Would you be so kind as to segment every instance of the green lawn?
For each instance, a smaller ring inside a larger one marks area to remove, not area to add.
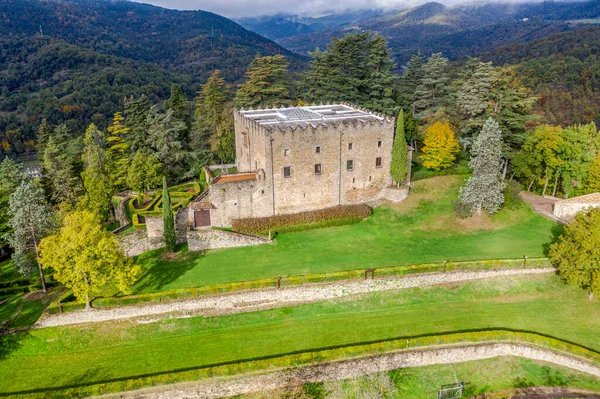
[[[149,324],[138,324],[132,321],[33,330],[24,334],[3,338],[0,355],[0,378],[3,392],[62,387],[77,384],[89,384],[144,375],[284,354],[393,338],[482,329],[509,329],[529,331],[562,339],[599,351],[598,327],[600,323],[600,303],[589,301],[585,292],[565,285],[556,275],[502,278],[457,285],[380,293],[355,300],[340,300],[272,310],[227,316],[207,318],[168,319]]]
[[[161,260],[162,251],[148,253],[138,258],[146,273],[134,288],[135,293],[151,292],[292,275],[437,262],[445,260],[463,260],[538,257],[544,256],[546,247],[558,230],[557,224],[532,212],[528,205],[517,211],[502,210],[498,215],[465,221],[457,220],[453,214],[452,203],[464,178],[459,176],[446,176],[415,182],[409,199],[398,205],[376,208],[372,217],[355,225],[329,228],[280,235],[273,244],[208,252],[204,254],[182,253],[177,260]]]

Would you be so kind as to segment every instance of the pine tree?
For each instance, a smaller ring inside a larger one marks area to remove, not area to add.
[[[202,89],[199,93],[195,103],[194,118],[194,129],[191,145],[192,149],[207,149],[211,143],[217,141],[216,135],[224,115],[224,110],[228,101],[228,94],[226,89],[224,80],[220,77],[220,73],[217,69],[202,87]],[[234,112],[230,107],[232,114]]]
[[[10,195],[16,190],[27,177],[23,170],[23,165],[18,163],[7,157],[0,163],[0,255],[5,255],[4,248],[8,245],[8,241],[7,237],[13,232],[10,226],[9,203]]]
[[[236,153],[235,142],[234,111],[233,104],[230,102],[225,105],[222,112],[221,121],[217,129],[215,140],[212,142],[211,147],[221,161],[226,164],[235,162]]]
[[[491,105],[492,88],[496,79],[494,69],[491,62],[485,63],[481,62],[478,58],[469,58],[462,70],[459,79],[459,86],[456,95],[456,106],[465,118],[462,131],[468,136],[474,136],[474,130],[479,130],[485,122],[485,113]]]
[[[125,109],[127,117],[126,121],[126,125],[129,131],[125,138],[126,141],[129,146],[129,152],[134,153],[140,151],[149,152],[148,137],[148,132],[150,128],[150,119],[149,119],[151,108],[148,100],[144,94],[139,99],[135,100],[133,98],[125,102]]]
[[[423,114],[433,113],[437,109],[441,107],[445,104],[448,95],[450,78],[446,70],[448,59],[443,57],[441,53],[435,53],[429,58],[427,63],[423,67],[423,76],[419,85],[415,93],[417,100],[415,105],[415,109]]]
[[[117,187],[125,187],[125,180],[129,164],[129,156],[130,146],[128,143],[128,136],[130,132],[130,128],[126,126],[125,119],[121,113],[117,112],[114,116],[111,124],[107,129],[109,135],[106,139],[108,147],[107,151],[110,158],[110,173],[113,184]]]
[[[37,157],[39,161],[43,161],[43,155],[45,151],[45,147],[50,136],[52,132],[48,123],[46,119],[43,119],[38,128],[37,133]]]
[[[166,247],[169,252],[174,252],[176,248],[176,237],[174,219],[173,212],[171,208],[171,203],[170,194],[168,189],[166,177],[164,177],[163,180],[162,207],[163,218],[164,224],[164,236]]]
[[[185,137],[187,130],[184,122],[176,118],[171,110],[164,114],[160,114],[152,109],[150,117],[150,128],[148,136],[148,140],[151,145],[150,150],[151,155],[153,155],[163,164],[164,170],[167,176],[180,179],[185,175],[188,170],[188,164],[190,160],[190,154],[187,150],[187,144]]]
[[[171,93],[170,98],[165,101],[164,106],[165,111],[171,110],[176,118],[184,122],[189,130],[191,126],[190,108],[188,104],[187,98],[181,89],[181,86],[177,84],[172,84],[171,89]]]
[[[396,123],[396,130],[392,152],[392,159],[390,171],[391,175],[395,182],[399,185],[403,184],[407,180],[408,166],[408,147],[406,142],[404,124],[404,112],[401,108]]]
[[[334,73],[331,63],[331,55],[327,52],[322,52],[318,47],[314,52],[310,53],[312,59],[309,64],[309,68],[302,76],[302,89],[304,93],[304,98],[310,102],[327,102],[336,100],[332,96],[334,93],[329,92],[329,83]]]
[[[389,48],[387,47],[387,43],[383,36],[375,34],[369,42],[369,54],[366,67],[368,74],[366,85],[369,97],[364,106],[375,111],[391,114],[397,109],[393,96],[393,88],[397,80],[397,76],[393,71],[396,66],[391,57]]]
[[[54,131],[47,142],[43,159],[44,177],[50,189],[50,196],[55,203],[74,207],[81,190],[81,183],[75,171],[68,149],[68,130],[65,125],[60,125]]]
[[[400,106],[410,108],[413,114],[415,113],[416,100],[417,100],[416,92],[419,86],[421,85],[424,74],[423,68],[424,62],[420,54],[413,55],[407,64],[406,72],[400,81]]]
[[[263,107],[271,107],[285,104],[289,102],[289,90],[288,63],[283,55],[274,55],[276,56],[256,57],[251,63],[246,74],[246,81],[240,85],[236,95],[235,102],[238,107],[254,108]]]
[[[451,129],[449,123],[436,122],[428,128],[424,140],[423,154],[420,156],[424,166],[429,169],[438,170],[445,169],[451,167],[456,159],[456,155],[460,150],[459,145],[454,133]]]
[[[490,117],[486,122],[477,138],[474,142],[471,151],[471,158],[469,165],[473,172],[472,176],[468,180],[465,187],[460,188],[459,199],[462,204],[471,206],[471,211],[480,214],[482,209],[486,209],[490,213],[494,213],[498,211],[504,202],[504,191],[506,184],[502,182],[502,135],[497,122]]]

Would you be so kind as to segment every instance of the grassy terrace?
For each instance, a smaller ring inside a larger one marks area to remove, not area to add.
[[[527,205],[516,211],[504,210],[494,216],[461,220],[454,217],[452,203],[464,178],[460,176],[445,176],[415,182],[409,199],[401,204],[376,208],[372,217],[358,224],[280,235],[272,245],[213,251],[203,254],[181,253],[175,260],[162,260],[160,251],[139,256],[139,261],[146,273],[134,288],[134,293],[150,292],[276,277],[368,268],[372,268],[455,260],[494,259],[544,256],[545,247],[560,230],[557,224],[533,213]]]
[[[43,329],[3,338],[0,354],[1,393],[65,387],[80,384],[94,384],[115,380],[258,358],[394,338],[483,329],[510,329],[535,332],[575,343],[599,352],[598,327],[600,323],[600,303],[587,301],[586,293],[576,288],[565,286],[557,276],[543,275],[472,282],[468,284],[380,293],[353,300],[332,301],[295,307],[220,317],[164,320],[149,324],[138,324],[132,321]],[[106,385],[95,389],[111,389]]]

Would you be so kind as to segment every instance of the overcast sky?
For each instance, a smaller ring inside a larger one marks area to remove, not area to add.
[[[274,14],[282,12],[294,14],[308,14],[314,16],[333,10],[337,11],[349,9],[372,9],[376,8],[395,9],[401,9],[427,2],[429,0],[135,0],[163,7],[184,10],[201,10],[210,11],[230,18]],[[455,4],[459,0],[442,0],[444,4]]]

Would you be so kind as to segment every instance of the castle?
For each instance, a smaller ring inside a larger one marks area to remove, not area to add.
[[[392,184],[390,173],[391,154],[394,135],[394,119],[346,104],[235,111],[236,173],[215,174],[221,168],[213,166],[205,168],[209,185],[208,195],[199,201],[194,210],[194,227],[212,226],[217,227],[229,227],[233,219],[271,216],[320,209],[340,205],[362,203],[377,200],[386,196],[386,188]]]

